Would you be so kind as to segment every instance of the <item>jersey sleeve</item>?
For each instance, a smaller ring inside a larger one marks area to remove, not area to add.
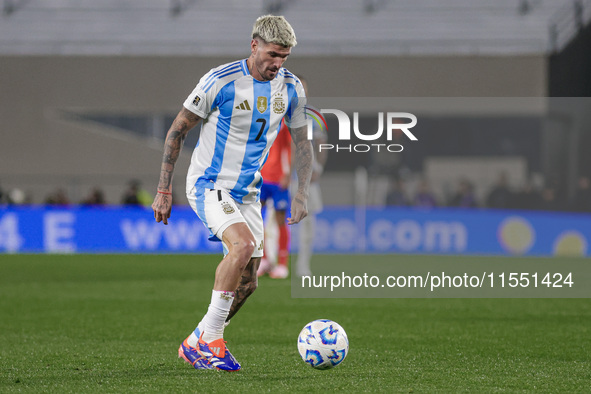
[[[306,98],[304,90],[302,84],[298,81],[295,85],[295,96],[291,98],[291,104],[284,118],[285,124],[290,128],[296,128],[303,127],[307,125],[306,115],[305,112]]]
[[[204,119],[208,116],[212,109],[212,106],[215,99],[215,89],[210,86],[207,90],[207,84],[211,71],[203,77],[202,77],[198,84],[184,102],[183,105],[186,109],[192,112],[198,116]]]

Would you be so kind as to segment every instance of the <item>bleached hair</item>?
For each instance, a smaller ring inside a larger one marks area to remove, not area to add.
[[[297,44],[295,33],[292,27],[283,16],[264,15],[258,18],[253,26],[252,37],[253,39],[260,38],[268,43],[272,43],[286,47],[295,47]]]

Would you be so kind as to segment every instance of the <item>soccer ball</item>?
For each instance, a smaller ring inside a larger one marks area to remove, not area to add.
[[[307,324],[300,333],[298,339],[298,350],[303,360],[314,368],[322,370],[330,369],[340,364],[345,358],[349,349],[349,343],[345,330],[337,323],[330,320],[316,320]]]

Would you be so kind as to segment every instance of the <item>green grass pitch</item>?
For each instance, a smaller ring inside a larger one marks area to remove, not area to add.
[[[591,388],[591,299],[291,299],[289,280],[261,279],[257,291],[226,330],[227,344],[244,368],[239,372],[197,371],[177,358],[177,347],[199,321],[209,302],[215,264],[220,256],[154,255],[0,255],[0,392],[383,392],[589,392]],[[300,359],[296,346],[297,335],[306,323],[317,318],[332,318],[346,329],[350,342],[350,353],[341,365],[330,371],[314,371]],[[354,256],[315,256],[315,259],[358,259]],[[430,258],[425,256],[404,256],[410,261]]]

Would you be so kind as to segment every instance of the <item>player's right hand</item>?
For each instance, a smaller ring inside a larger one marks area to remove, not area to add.
[[[157,193],[153,202],[152,207],[154,215],[156,222],[163,222],[166,226],[168,223],[168,219],[171,215],[172,203],[172,194],[165,194]]]

